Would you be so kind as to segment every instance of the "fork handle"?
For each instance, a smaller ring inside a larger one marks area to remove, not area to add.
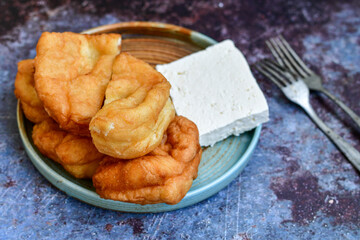
[[[346,142],[343,138],[338,135],[323,122],[318,116],[313,109],[309,103],[308,104],[304,104],[303,108],[315,123],[328,137],[338,148],[347,158],[358,171],[360,171],[360,153],[352,146]]]
[[[340,100],[332,94],[325,89],[323,87],[320,91],[323,93],[332,100],[349,115],[352,119],[357,125],[360,129],[360,117],[355,113]]]

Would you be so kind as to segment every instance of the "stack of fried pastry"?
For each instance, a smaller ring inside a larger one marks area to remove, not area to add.
[[[66,32],[68,33],[42,33],[37,46],[37,55],[34,60],[30,59],[19,62],[17,75],[15,81],[15,95],[19,99],[26,118],[34,123],[32,136],[34,143],[42,154],[61,164],[65,170],[77,178],[91,178],[98,194],[104,198],[141,204],[150,204],[159,203],[176,204],[185,196],[197,174],[202,151],[199,142],[199,135],[197,127],[192,121],[180,116],[175,116],[175,111],[169,95],[171,85],[163,76],[148,64],[124,52],[120,53],[121,36],[117,34],[86,35]]]

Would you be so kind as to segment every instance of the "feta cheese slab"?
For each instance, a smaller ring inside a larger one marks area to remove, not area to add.
[[[246,60],[243,55],[235,46],[231,40],[226,40],[201,51],[190,55],[165,65],[157,65],[156,69],[165,76],[172,86],[170,92],[177,114],[184,116],[193,121],[198,126],[200,137],[200,144],[203,146],[211,146],[231,135],[238,135],[254,128],[260,124],[268,121],[269,115],[267,102],[264,96],[252,74]]]

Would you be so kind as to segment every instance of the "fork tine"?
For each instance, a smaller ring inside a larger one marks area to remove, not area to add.
[[[270,74],[259,66],[261,65],[257,64],[255,66],[256,69],[268,78],[277,85],[280,89],[284,87],[284,85],[278,81]]]
[[[281,60],[283,66],[288,68],[289,70],[294,72],[295,71],[293,67],[284,55],[284,54],[279,47],[275,40],[275,38],[271,38],[269,41],[270,45],[272,45],[272,47],[277,54]]]
[[[286,72],[287,70],[285,66],[282,66],[270,59],[263,59],[262,62],[263,62],[271,67],[276,69],[278,71],[282,72]]]
[[[281,34],[280,36],[279,34],[279,38],[280,40],[288,51],[292,56],[295,61],[301,66],[304,71],[311,75],[314,74],[312,70],[307,67],[306,65],[296,53],[291,47],[288,43]]]
[[[286,64],[286,65],[291,72],[298,73],[300,76],[304,77],[308,76],[307,75],[296,62],[289,53],[285,47],[279,39],[280,38],[273,38],[273,41],[276,46],[278,50],[278,51],[282,52],[283,60]]]
[[[270,42],[271,41],[266,40],[268,41],[265,41],[265,43],[268,47],[272,53],[276,60],[281,66],[285,66],[283,61],[282,59],[274,48]]]
[[[278,69],[274,69],[270,64],[270,67],[267,63],[267,61],[262,61],[258,63],[261,68],[265,71],[266,71],[278,80],[278,82],[281,82],[283,86],[287,86],[287,85],[291,84],[291,82],[284,73],[284,72]]]
[[[290,72],[289,74],[285,68],[281,66],[276,63],[275,62],[268,59],[263,60],[264,64],[277,72],[283,76],[288,82],[293,83],[297,81]]]

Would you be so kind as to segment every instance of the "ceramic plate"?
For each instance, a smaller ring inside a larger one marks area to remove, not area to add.
[[[211,147],[204,149],[199,169],[198,177],[194,182],[190,190],[181,202],[175,205],[160,204],[146,205],[140,205],[103,199],[96,193],[91,180],[83,180],[77,179],[68,174],[60,165],[42,155],[36,148],[33,143],[31,136],[33,124],[25,118],[18,102],[17,113],[17,117],[19,132],[27,153],[33,163],[43,176],[47,179],[55,186],[69,195],[86,203],[103,208],[126,212],[160,212],[173,210],[185,207],[199,202],[213,195],[229,184],[232,180],[236,178],[248,162],[260,136],[261,126],[251,131],[244,133],[237,137],[230,137],[223,141],[218,143]],[[102,26],[82,32],[87,34],[111,32],[121,33],[123,37],[122,46],[122,51],[125,51],[147,62],[152,65],[167,63],[187,55],[205,48],[208,46],[216,43],[216,41],[200,33],[176,26],[167,24],[146,22],[130,22]]]

